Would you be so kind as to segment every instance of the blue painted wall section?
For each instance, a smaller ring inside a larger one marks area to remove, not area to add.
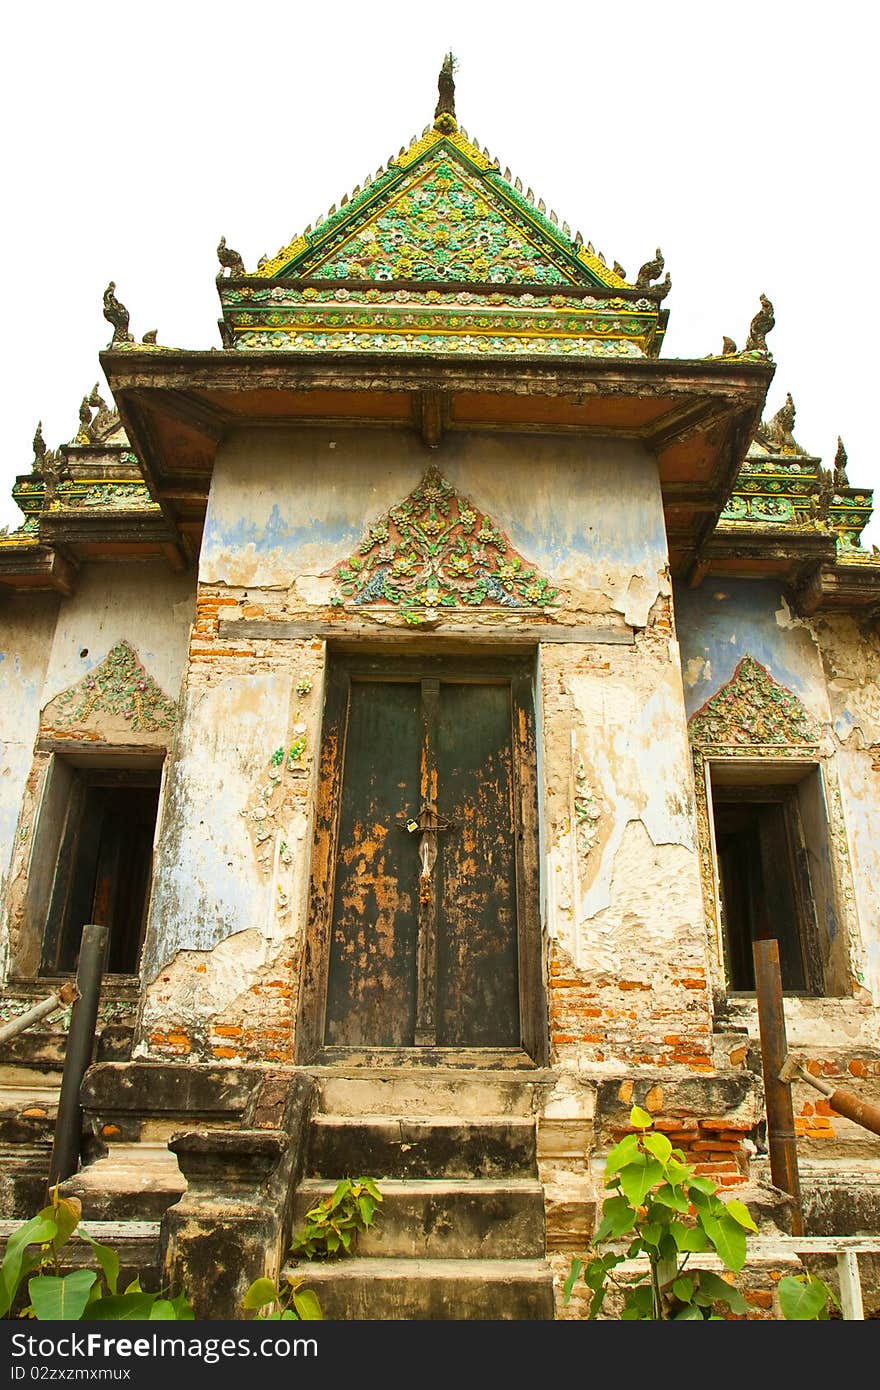
[[[674,596],[685,693],[686,710],[688,719],[718,690],[729,681],[741,659],[748,654],[765,667],[774,679],[801,699],[814,714],[827,718],[823,671],[817,650],[809,629],[791,618],[777,583],[764,581],[710,579],[697,589],[676,586]]]

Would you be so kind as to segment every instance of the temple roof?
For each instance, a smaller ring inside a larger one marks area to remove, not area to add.
[[[460,128],[455,115],[453,61],[448,54],[437,83],[440,94],[434,123],[323,217],[248,274],[238,253],[219,243],[223,341],[226,347],[322,351],[357,348],[393,352],[532,354],[641,357],[658,355],[668,315],[659,307],[671,284],[669,277],[655,284],[665,265],[659,249],[630,284],[618,263],[612,267],[538,199]]]

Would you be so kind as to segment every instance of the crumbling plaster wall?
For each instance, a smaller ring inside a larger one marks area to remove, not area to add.
[[[0,911],[4,911],[9,870],[17,835],[28,832],[27,824],[19,821],[27,781],[32,766],[34,742],[38,727],[42,692],[60,600],[56,594],[10,594],[4,596],[0,610],[0,745],[2,749],[2,769],[0,773]]]
[[[292,1055],[291,1028],[303,949],[326,652],[324,642],[235,636],[235,621],[252,618],[359,622],[366,643],[380,619],[366,608],[335,608],[332,567],[356,551],[365,529],[407,496],[433,464],[560,592],[546,619],[615,630],[624,642],[542,644],[538,698],[543,780],[544,918],[549,939],[551,1030],[556,1058],[568,1064],[685,1063],[709,1067],[710,1014],[681,680],[672,620],[663,515],[655,462],[635,443],[590,438],[450,434],[430,453],[409,433],[321,428],[240,432],[221,447],[214,473],[201,558],[199,596],[175,766],[170,771],[144,960],[146,992],[139,1042],[142,1052],[237,1059]],[[518,619],[515,610],[475,609],[441,618],[444,631],[466,622],[489,645]],[[400,616],[385,607],[381,620],[400,623]],[[400,625],[401,654],[412,630]]]
[[[880,1010],[880,637],[875,628],[868,630],[851,615],[819,616],[813,623],[824,669],[839,768],[857,908],[866,954],[866,985]]]
[[[624,1063],[651,1067],[682,1066],[711,1071],[711,1003],[698,864],[694,841],[694,808],[677,652],[667,608],[629,648],[544,647],[541,658],[547,823],[547,921],[550,938],[550,1017],[555,1056],[570,1067],[613,1071]]]
[[[416,487],[429,464],[436,465],[452,485],[492,519],[521,554],[570,590],[571,606],[594,612],[617,612],[642,627],[664,580],[666,548],[656,464],[637,444],[591,438],[448,434],[436,450],[427,451],[414,435],[397,431],[320,428],[309,430],[237,434],[218,452],[200,560],[200,582],[248,589],[292,588],[288,605],[328,603],[333,584],[325,572],[355,551],[367,524],[375,521]]]
[[[119,641],[125,640],[134,648],[147,671],[170,698],[177,698],[186,661],[190,626],[194,615],[195,585],[192,573],[175,573],[162,561],[144,561],[124,564],[92,564],[82,570],[75,592],[61,603],[41,700],[41,707],[93,670]]]
[[[133,730],[128,720],[99,703],[84,722],[72,712],[65,718],[54,701],[96,671],[116,644],[127,641],[156,687],[156,695],[176,702],[186,659],[195,598],[194,575],[173,573],[163,562],[147,562],[88,565],[81,571],[74,594],[37,609],[38,621],[27,633],[16,633],[17,651],[34,654],[20,721],[19,770],[24,779],[15,807],[8,810],[15,829],[3,923],[4,947],[16,974],[33,975],[39,965],[42,925],[27,919],[27,884],[36,828],[46,776],[56,747],[68,752],[78,744],[95,754],[117,747],[166,746],[172,730],[151,734]],[[35,748],[36,736],[42,735],[39,748]],[[45,728],[47,708],[52,712]]]
[[[880,1001],[880,917],[877,885],[880,868],[877,827],[880,816],[880,785],[870,745],[880,737],[880,696],[877,683],[880,660],[877,637],[866,637],[850,617],[806,619],[794,616],[777,583],[771,581],[716,579],[709,576],[698,589],[677,588],[675,598],[687,713],[689,718],[729,681],[741,659],[748,654],[763,665],[774,680],[794,694],[825,731],[826,783],[832,817],[831,838],[840,887],[842,917],[851,922],[853,1000],[786,1000],[790,1039],[810,1043],[843,1026],[847,1036],[874,1037],[878,1014],[871,1001]],[[841,835],[834,834],[838,796]]]

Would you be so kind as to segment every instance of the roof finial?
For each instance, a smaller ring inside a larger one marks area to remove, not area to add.
[[[438,101],[435,111],[434,128],[443,134],[450,134],[459,130],[455,114],[455,87],[453,74],[457,65],[453,54],[450,50],[445,56],[438,78]]]
[[[127,309],[117,299],[115,295],[115,282],[111,281],[108,285],[103,297],[103,315],[113,327],[113,333],[110,346],[111,348],[120,342],[129,343],[134,341],[133,337],[129,331],[129,315]]]
[[[838,436],[837,449],[834,461],[833,473],[834,485],[837,490],[849,487],[849,483],[846,469],[847,469],[848,456],[840,436]]]
[[[763,293],[759,296],[761,308],[751,321],[749,334],[744,351],[749,352],[757,352],[770,357],[766,342],[766,336],[775,325],[774,309],[770,300]]]

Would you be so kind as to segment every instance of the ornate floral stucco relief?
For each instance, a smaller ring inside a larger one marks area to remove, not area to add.
[[[461,497],[436,468],[431,467],[416,490],[368,528],[357,552],[332,570],[337,588],[333,604],[396,611],[412,626],[437,620],[442,613],[477,607],[528,610],[542,609],[555,603],[559,591],[514,550],[507,538],[468,499]]]
[[[121,724],[138,733],[156,733],[173,730],[177,720],[177,704],[167,696],[142,664],[136,651],[127,641],[122,640],[111,649],[102,661],[78,682],[53,699],[43,712],[42,727],[59,731],[93,724],[108,715],[114,724]]]

